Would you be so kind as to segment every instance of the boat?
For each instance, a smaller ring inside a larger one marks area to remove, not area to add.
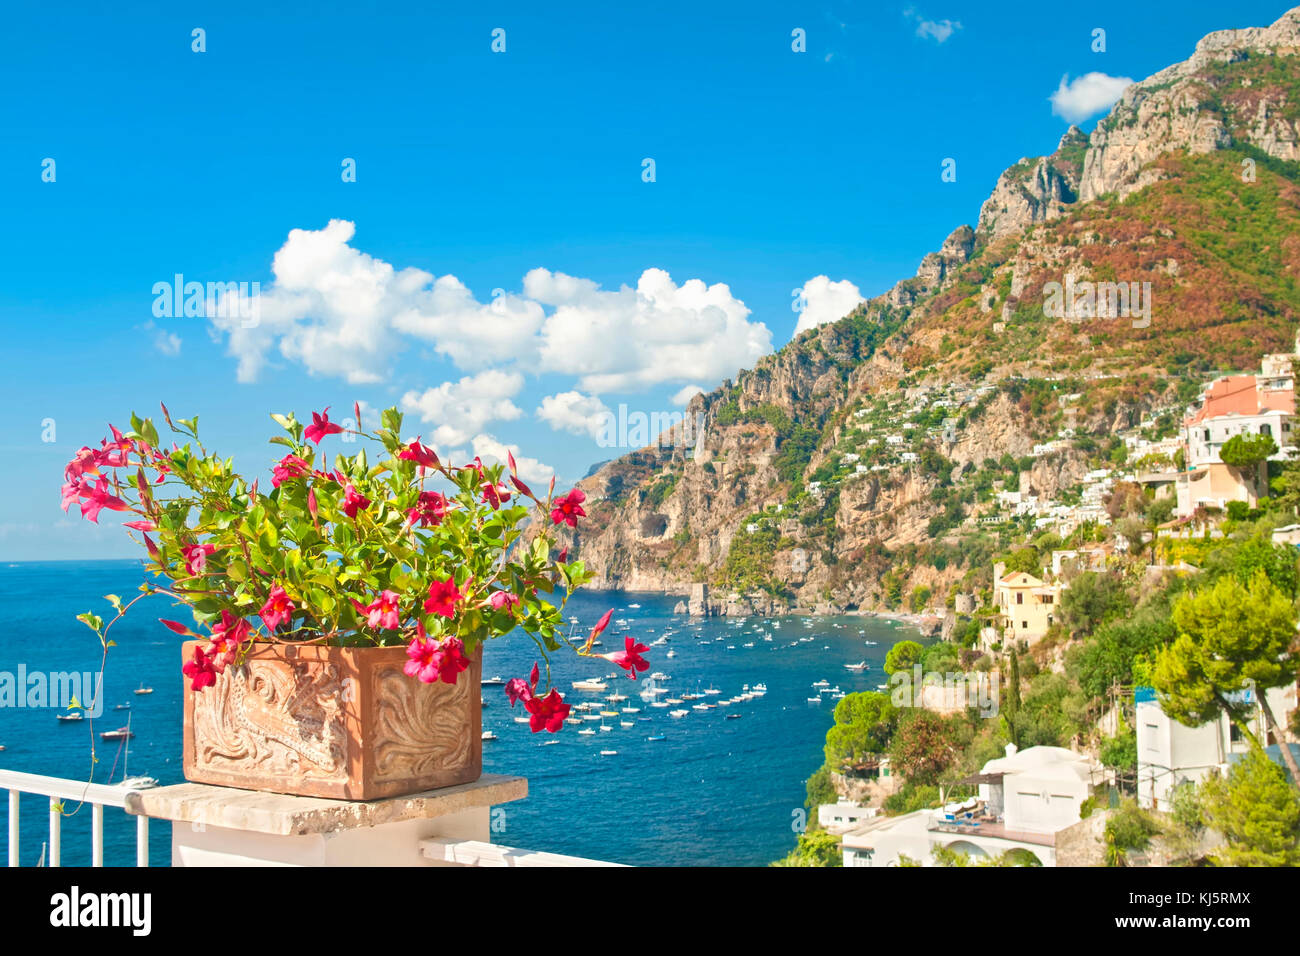
[[[676,656],[675,650],[670,649],[665,656],[670,659]]]
[[[861,672],[867,668],[867,662],[864,660],[854,664],[848,664],[842,665],[847,669],[854,672]]]
[[[615,710],[603,710],[598,713],[603,717],[619,717],[619,712]],[[632,712],[636,712],[637,709],[633,708],[632,709],[624,708],[625,711]]]
[[[628,609],[639,610],[641,607],[641,605],[637,603],[633,603],[628,605]]]
[[[758,683],[752,689],[753,693],[760,696],[766,693],[768,689],[767,685],[764,683]]]
[[[124,789],[133,790],[151,789],[159,786],[159,780],[150,776],[138,776],[124,778],[117,786]]]
[[[5,745],[0,744],[0,752],[2,752],[6,750],[7,749]]]
[[[863,642],[865,646],[877,646],[878,642],[867,640]]]
[[[154,691],[152,687],[146,687],[142,682],[141,686],[135,689],[134,694],[139,695],[145,695],[152,694]]]
[[[675,719],[679,719],[686,716],[689,712],[685,709],[677,709],[670,712],[670,717]]]
[[[542,741],[539,746],[549,746],[558,744],[561,741],[554,739],[550,740]]]
[[[735,719],[739,719],[743,716],[738,713],[730,713],[725,716],[725,719],[731,720]]]
[[[615,693],[606,696],[604,699],[612,703],[619,703],[628,699],[627,695],[623,695],[619,693]]]
[[[820,695],[816,697],[810,697],[806,698],[808,703],[821,703],[822,698]]]
[[[614,728],[602,722],[599,728],[600,732],[613,732]]]
[[[585,691],[604,691],[608,690],[608,684],[603,680],[598,677],[593,679],[586,679],[572,682],[572,686],[574,690]]]
[[[656,735],[651,735],[646,738],[647,740],[652,742],[657,741],[661,741],[666,740],[666,735],[662,734]]]
[[[626,706],[622,708],[622,712],[626,714],[635,714],[640,712],[641,708],[633,706]]]
[[[830,686],[829,682],[823,679],[816,682],[812,683],[811,687],[817,688],[828,687]]]
[[[134,734],[127,727],[123,727],[116,730],[101,732],[100,737],[104,740],[125,740],[133,738]]]
[[[584,728],[578,731],[578,735],[596,735],[596,730],[589,728]]]
[[[584,720],[589,721],[596,721],[604,719],[598,714],[587,714],[584,716]]]
[[[714,687],[704,688],[703,694],[711,696],[715,696],[721,694],[720,690]]]
[[[485,678],[481,680],[481,685],[486,686],[495,686],[504,685],[507,681],[499,675],[495,675],[489,678]]]
[[[747,642],[742,645],[742,647],[747,648],[753,648],[756,644],[753,642]]]
[[[526,716],[516,716],[513,721],[520,724],[526,724],[531,722],[531,718]]]
[[[650,675],[650,679],[656,681],[666,681],[671,679],[671,676],[659,671],[655,671]]]
[[[128,703],[124,703],[113,706],[115,711],[125,711],[131,709],[131,705]]]
[[[493,741],[499,739],[495,733],[489,730],[490,731],[483,731],[480,738],[484,741]]]
[[[79,711],[67,714],[56,714],[56,719],[63,722],[75,722],[83,719],[83,714]]]
[[[619,754],[617,750],[606,750],[602,749],[600,752],[600,755],[605,756],[610,756]]]
[[[629,728],[635,726],[635,721],[624,720],[620,722],[621,727],[625,728]]]
[[[693,705],[692,709],[702,711],[710,709],[712,705],[701,703]]]

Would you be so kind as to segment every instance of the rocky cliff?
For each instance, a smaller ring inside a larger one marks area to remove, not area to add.
[[[1190,59],[1132,86],[1088,137],[1072,126],[1049,156],[1023,159],[1000,176],[974,227],[961,226],[920,263],[917,273],[839,321],[810,330],[711,393],[693,398],[687,417],[705,425],[690,441],[677,429],[657,444],[606,463],[581,483],[590,497],[590,519],[570,543],[598,576],[596,586],[680,592],[704,584],[712,610],[771,613],[797,608],[896,608],[915,593],[934,604],[981,583],[991,554],[1024,528],[984,531],[991,496],[998,488],[1067,497],[1115,443],[1114,433],[1157,411],[1181,408],[1210,369],[1254,366],[1261,352],[1279,350],[1292,340],[1300,306],[1300,9],[1267,28],[1216,32],[1201,41]],[[1100,309],[1082,321],[1045,315],[1045,290],[1068,279],[1145,287],[1150,322]]]

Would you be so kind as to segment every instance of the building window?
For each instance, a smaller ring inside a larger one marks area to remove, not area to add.
[[[1023,603],[1024,596],[1022,592],[1016,592],[1016,603],[1019,605]]]
[[[1272,434],[1270,425],[1266,423],[1260,425],[1259,433],[1260,435],[1271,436]]]
[[[1022,629],[1028,629],[1028,622],[1026,621],[1022,621],[1021,624]]]

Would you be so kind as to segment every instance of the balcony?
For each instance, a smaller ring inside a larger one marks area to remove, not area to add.
[[[486,774],[474,783],[395,798],[363,802],[289,796],[190,783],[146,789],[94,784],[0,769],[0,789],[7,789],[8,866],[14,867],[33,856],[37,848],[21,846],[20,795],[29,794],[49,799],[49,833],[39,861],[54,868],[62,864],[64,811],[85,803],[91,810],[90,857],[92,866],[149,866],[150,821],[159,820],[172,823],[171,866],[488,866],[531,867],[618,866],[607,862],[496,845],[491,840],[494,807],[528,796],[526,778]],[[134,859],[105,860],[104,808],[117,809],[134,818],[136,835]]]

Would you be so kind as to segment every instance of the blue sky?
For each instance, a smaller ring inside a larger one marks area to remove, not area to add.
[[[439,434],[442,452],[517,447],[537,475],[553,470],[565,485],[624,448],[601,447],[590,424],[604,410],[673,411],[692,385],[709,389],[793,335],[792,291],[810,282],[809,311],[833,312],[856,294],[874,296],[905,276],[959,224],[973,223],[999,172],[1022,156],[1049,153],[1068,125],[1048,100],[1066,74],[1141,78],[1185,57],[1209,30],[1270,24],[1287,8],[1279,3],[1180,3],[1176,13],[1112,2],[1079,7],[927,0],[892,4],[493,4],[469,12],[412,5],[374,14],[358,4],[314,4],[298,13],[264,4],[15,7],[0,34],[0,200],[8,227],[0,237],[5,467],[0,472],[0,560],[133,555],[132,546],[110,521],[100,530],[58,509],[62,465],[75,449],[164,399],[175,414],[198,414],[205,440],[256,473],[272,459],[270,411],[407,405],[409,433]],[[200,281],[261,283],[259,326],[243,334],[206,317],[155,317],[153,286],[178,274]],[[941,162],[956,159],[957,182],[941,182]],[[806,30],[806,53],[791,50],[793,29]],[[1106,52],[1091,51],[1096,27],[1106,30]],[[356,182],[343,182],[343,159],[356,160]],[[495,28],[505,29],[505,53],[490,49]],[[206,52],[192,51],[194,28],[205,30]],[[55,182],[41,181],[44,159],[54,159]],[[54,419],[57,440],[42,442],[44,420]],[[643,181],[643,159],[654,159],[655,182]]]

